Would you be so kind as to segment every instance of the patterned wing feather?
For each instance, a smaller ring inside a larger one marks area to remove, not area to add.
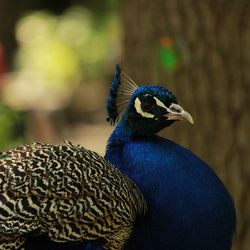
[[[25,234],[34,232],[47,233],[51,239],[57,242],[76,241],[104,239],[106,243],[104,247],[108,249],[121,249],[131,234],[136,218],[146,212],[146,203],[141,193],[132,181],[122,174],[101,156],[80,146],[76,146],[67,141],[62,145],[53,145],[38,143],[22,146],[10,151],[0,154],[0,248],[5,244],[5,249],[15,249],[24,242]],[[9,240],[12,236],[13,246],[9,247],[11,240]]]

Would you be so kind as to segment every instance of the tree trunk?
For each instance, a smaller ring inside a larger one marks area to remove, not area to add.
[[[249,148],[250,114],[249,110],[250,106],[250,0],[221,0],[217,1],[203,0],[199,1],[191,0],[121,0],[121,10],[124,33],[124,49],[123,62],[125,70],[138,84],[153,82],[164,85],[175,93],[183,107],[191,113],[195,122],[194,126],[182,123],[176,123],[171,128],[164,130],[166,136],[187,147],[209,163],[223,180],[232,194],[236,204],[238,217],[237,235],[233,249],[244,250],[250,249],[250,158]]]

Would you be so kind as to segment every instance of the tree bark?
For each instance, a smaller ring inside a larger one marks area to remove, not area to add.
[[[234,250],[250,250],[250,160],[249,148],[250,114],[249,110],[250,106],[250,0],[221,0],[217,1],[203,0],[199,1],[191,0],[159,0],[155,1],[147,0],[121,0],[121,8],[122,20],[124,31],[124,39],[123,43],[124,49],[123,62],[125,71],[139,84],[152,82],[163,85],[175,93],[183,107],[191,113],[195,122],[194,126],[182,123],[176,123],[171,127],[164,131],[164,135],[187,147],[209,163],[223,180],[233,196],[237,209],[238,224]],[[162,53],[160,49],[165,46],[174,55],[177,62],[169,68],[161,61]]]

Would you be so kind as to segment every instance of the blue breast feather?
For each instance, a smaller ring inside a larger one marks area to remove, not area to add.
[[[233,202],[230,195],[223,184],[209,166],[188,150],[180,146],[169,140],[156,136],[150,138],[132,139],[123,145],[116,144],[112,144],[113,137],[110,138],[108,149],[105,157],[123,172],[136,182],[142,191],[149,205],[149,213],[147,218],[138,225],[127,249],[162,250],[229,250],[234,232],[235,226],[235,215]],[[232,235],[231,239],[228,235]]]

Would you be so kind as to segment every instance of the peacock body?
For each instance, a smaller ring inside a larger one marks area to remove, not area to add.
[[[126,241],[130,236],[137,218],[146,212],[146,203],[141,193],[134,183],[103,158],[96,153],[66,141],[64,145],[53,145],[38,143],[22,146],[4,153],[0,154],[0,249],[11,250],[17,249],[24,244],[28,235],[46,235],[51,241],[60,243],[73,242],[89,242],[101,240],[103,248],[115,250],[122,249]],[[32,247],[39,250],[39,243]]]
[[[169,140],[156,135],[160,130],[171,125],[174,121],[183,120],[193,122],[192,117],[178,104],[175,96],[168,90],[156,85],[151,85],[139,87],[117,66],[113,80],[107,105],[108,119],[111,123],[115,123],[121,115],[120,120],[108,142],[105,158],[133,180],[141,190],[148,204],[148,214],[141,223],[137,225],[131,239],[127,245],[127,249],[160,250],[230,250],[235,229],[236,222],[235,210],[232,198],[224,185],[209,166],[187,149]]]
[[[0,159],[0,249],[15,250],[25,242],[27,236],[46,235],[51,241],[63,244],[56,248],[38,248],[42,249],[63,249],[66,242],[83,242],[78,249],[95,250],[101,245],[103,249],[154,250],[230,250],[236,222],[234,205],[231,197],[224,185],[209,166],[188,150],[167,139],[157,136],[157,132],[179,120],[193,121],[191,116],[178,104],[175,96],[165,88],[153,85],[139,87],[117,66],[107,104],[108,120],[113,124],[121,118],[109,140],[105,157],[107,161],[95,153],[70,143],[60,146],[35,143],[1,154]],[[90,243],[96,240],[102,240],[97,247]],[[148,208],[147,215],[138,220],[139,216],[145,214],[147,201]],[[141,190],[142,194],[130,179],[134,181]],[[35,248],[39,247],[39,243],[35,242]],[[109,160],[116,168],[110,165]],[[29,246],[26,249],[35,249]]]

